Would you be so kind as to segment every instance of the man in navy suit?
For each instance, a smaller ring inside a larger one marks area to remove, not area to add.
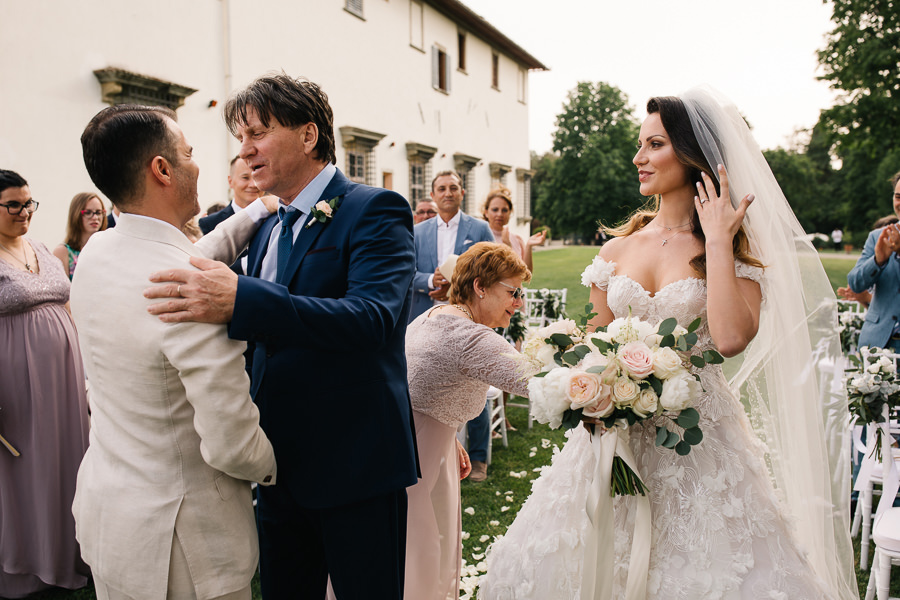
[[[198,224],[203,234],[206,235],[216,228],[221,222],[245,208],[261,195],[253,179],[251,170],[240,156],[235,156],[230,163],[230,171],[228,177],[228,184],[233,193],[233,200],[224,208],[205,217],[199,219]]]
[[[237,276],[223,264],[200,259],[192,263],[203,271],[166,271],[151,279],[170,283],[149,289],[146,296],[171,298],[150,308],[165,321],[229,322],[229,336],[254,343],[251,393],[259,407],[262,426],[272,442],[279,467],[279,484],[260,491],[258,506],[262,595],[268,600],[325,598],[328,575],[338,599],[402,599],[403,593],[406,529],[406,488],[417,481],[417,463],[404,351],[409,286],[415,271],[412,217],[407,201],[394,192],[352,183],[334,166],[333,116],[325,94],[316,84],[282,74],[260,78],[230,98],[225,108],[226,124],[241,143],[240,154],[251,169],[257,186],[281,198],[279,214],[264,223],[249,247],[248,276]]]
[[[412,304],[409,321],[413,320],[432,306],[434,302],[446,300],[449,289],[448,277],[453,274],[442,274],[439,269],[450,254],[461,255],[475,243],[496,241],[486,221],[470,217],[460,210],[465,193],[459,175],[453,170],[439,172],[432,181],[431,196],[439,215],[415,225],[416,272],[412,290]],[[472,469],[469,479],[474,482],[484,481],[487,476],[487,449],[490,442],[490,407],[487,401],[481,414],[468,423],[469,453]]]

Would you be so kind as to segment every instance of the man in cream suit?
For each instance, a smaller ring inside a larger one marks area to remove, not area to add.
[[[71,306],[92,388],[90,445],[79,470],[73,513],[84,559],[92,568],[98,599],[250,599],[250,582],[258,563],[258,548],[249,481],[275,484],[276,465],[272,446],[259,426],[259,412],[251,401],[243,357],[244,343],[228,339],[225,326],[198,323],[164,324],[146,311],[150,301],[141,296],[151,273],[162,269],[189,268],[192,255],[232,262],[270,211],[260,199],[194,246],[180,230],[199,210],[196,185],[199,172],[190,148],[172,113],[165,109],[124,105],[107,108],[94,117],[81,136],[85,163],[93,182],[122,211],[116,228],[92,239],[80,257],[78,275],[71,288]]]

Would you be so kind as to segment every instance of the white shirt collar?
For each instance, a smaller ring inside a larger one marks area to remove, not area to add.
[[[437,216],[437,224],[438,228],[444,227],[448,228],[453,228],[458,227],[461,220],[462,211],[460,210],[451,218],[449,222],[444,222],[440,215]]]

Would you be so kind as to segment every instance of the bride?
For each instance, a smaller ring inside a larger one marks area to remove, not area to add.
[[[617,230],[582,276],[597,315],[591,325],[602,326],[629,313],[654,323],[673,316],[684,327],[700,315],[698,350],[716,348],[730,360],[698,370],[704,391],[696,403],[705,439],[685,457],[655,445],[655,426],[631,428],[628,442],[649,496],[649,570],[640,570],[641,545],[632,533],[642,517],[632,496],[614,499],[614,536],[599,536],[585,508],[593,482],[596,441],[583,427],[570,430],[567,444],[534,484],[533,491],[506,534],[490,549],[478,598],[486,600],[648,598],[685,599],[842,599],[858,597],[848,525],[849,470],[842,452],[847,410],[839,374],[829,369],[838,353],[834,296],[823,269],[737,109],[713,91],[701,87],[681,96],[650,99],[635,158],[642,195],[656,197],[653,209],[639,212]],[[584,560],[586,548],[608,545],[610,560]]]

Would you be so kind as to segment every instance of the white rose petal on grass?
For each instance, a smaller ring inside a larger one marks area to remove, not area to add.
[[[470,536],[469,532],[467,532],[463,531],[462,533],[461,531],[461,536],[462,540],[468,540]]]
[[[508,506],[503,506],[500,508],[501,512],[505,512],[509,510],[510,507]]]
[[[489,522],[489,525],[493,527],[496,527],[500,525],[499,521],[495,520],[493,520]]]
[[[487,542],[490,538],[490,536],[486,535],[482,535],[479,539],[480,542],[482,543]]]
[[[474,515],[475,513],[475,509],[472,507],[468,507],[463,511],[467,514],[470,515]]]
[[[512,496],[507,496],[506,499],[507,502],[512,503],[514,500]]]
[[[552,442],[548,439],[541,439],[541,447],[545,449],[550,447]]]
[[[472,548],[473,552],[477,552],[482,550],[482,547],[480,546]],[[473,557],[474,559],[474,554]]]
[[[536,452],[530,452],[529,455],[529,457],[534,457],[536,456]]]
[[[479,553],[481,554],[472,554],[472,558],[479,561],[483,560],[485,556],[483,553]]]
[[[498,491],[496,492],[495,493],[496,496],[500,496],[502,494]]]

